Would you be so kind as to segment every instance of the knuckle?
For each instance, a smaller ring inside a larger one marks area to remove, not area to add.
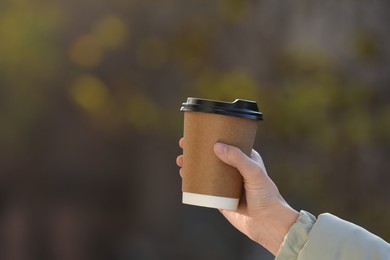
[[[260,169],[256,167],[257,168],[255,168],[251,170],[247,171],[247,175],[246,176],[248,181],[253,184],[257,184],[261,183],[262,177],[262,173]]]
[[[227,150],[227,157],[230,162],[235,163],[239,161],[240,159],[240,150],[238,148],[234,147],[229,147]]]

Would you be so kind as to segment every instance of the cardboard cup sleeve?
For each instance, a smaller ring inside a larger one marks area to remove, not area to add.
[[[184,110],[184,103],[181,111],[184,111],[184,142],[183,155],[182,202],[185,204],[221,209],[236,210],[243,191],[243,180],[241,175],[237,169],[221,161],[214,153],[214,144],[220,142],[238,147],[249,157],[255,140],[258,123],[262,114],[255,109],[250,110],[259,113],[251,115],[254,117],[236,115],[217,113],[210,109],[199,108]],[[222,102],[222,105],[226,105],[237,106],[237,101],[232,103]],[[207,101],[201,100],[201,102],[212,102],[212,106],[221,101]],[[200,99],[195,99],[193,103]]]

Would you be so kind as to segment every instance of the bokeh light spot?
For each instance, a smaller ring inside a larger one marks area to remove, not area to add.
[[[93,36],[89,35],[85,35],[81,37],[71,46],[69,54],[70,58],[73,63],[82,67],[90,68],[95,67],[101,63],[103,56],[102,50],[97,40]]]
[[[96,114],[101,114],[108,110],[109,104],[109,93],[107,88],[105,84],[101,80],[96,77],[92,75],[84,75],[77,77],[71,86],[70,92],[71,96],[76,103],[83,108],[89,112]]]
[[[151,98],[141,93],[135,93],[131,96],[130,96],[125,107],[125,116],[128,122],[132,125],[139,129],[143,129],[153,127],[159,124],[161,116],[160,109],[154,102]]]
[[[206,26],[200,23],[187,26],[182,32],[177,35],[174,43],[171,47],[174,55],[177,59],[181,65],[190,70],[201,68],[210,62],[210,58],[214,55],[213,51],[214,47],[214,40],[213,29],[211,25]]]
[[[351,48],[354,52],[355,56],[361,61],[366,62],[371,62],[381,57],[381,51],[378,44],[376,37],[368,32],[362,31],[360,32],[355,34],[352,38],[352,48]]]
[[[113,15],[109,15],[104,18],[99,22],[97,24],[93,30],[93,35],[99,44],[103,49],[114,49],[118,48],[124,44],[129,30],[125,25],[118,17]]]
[[[359,111],[359,110],[353,112],[349,114],[349,118],[345,122],[344,131],[345,129],[345,134],[353,143],[358,144],[365,144],[369,143],[372,135],[372,129],[371,125],[367,122],[371,121],[369,119],[369,115],[363,110]]]
[[[237,22],[241,20],[245,15],[248,11],[249,7],[248,1],[236,0],[220,0],[219,3],[219,8],[222,15],[225,19],[231,22]]]

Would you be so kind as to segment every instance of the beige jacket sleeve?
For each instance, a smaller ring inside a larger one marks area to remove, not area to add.
[[[327,213],[319,216],[317,221],[314,216],[307,212],[301,211],[295,224],[290,229],[275,259],[278,260],[326,260],[336,260],[334,259],[347,260],[390,260],[390,244],[377,236],[358,226]]]

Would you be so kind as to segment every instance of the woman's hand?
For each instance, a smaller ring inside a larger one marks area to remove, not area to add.
[[[241,150],[235,147],[217,142],[214,146],[214,152],[222,161],[238,169],[244,180],[244,194],[240,201],[237,211],[224,210],[220,210],[223,215],[233,226],[253,240],[259,243],[275,255],[277,254],[282,242],[292,224],[294,224],[298,216],[298,212],[291,208],[281,196],[276,186],[267,174],[263,161],[259,154],[253,149],[250,157],[246,156]],[[180,168],[183,166],[183,156],[179,155],[176,160],[177,164]],[[179,140],[179,146],[183,148],[184,139]],[[181,168],[180,173],[181,177],[183,173]]]

